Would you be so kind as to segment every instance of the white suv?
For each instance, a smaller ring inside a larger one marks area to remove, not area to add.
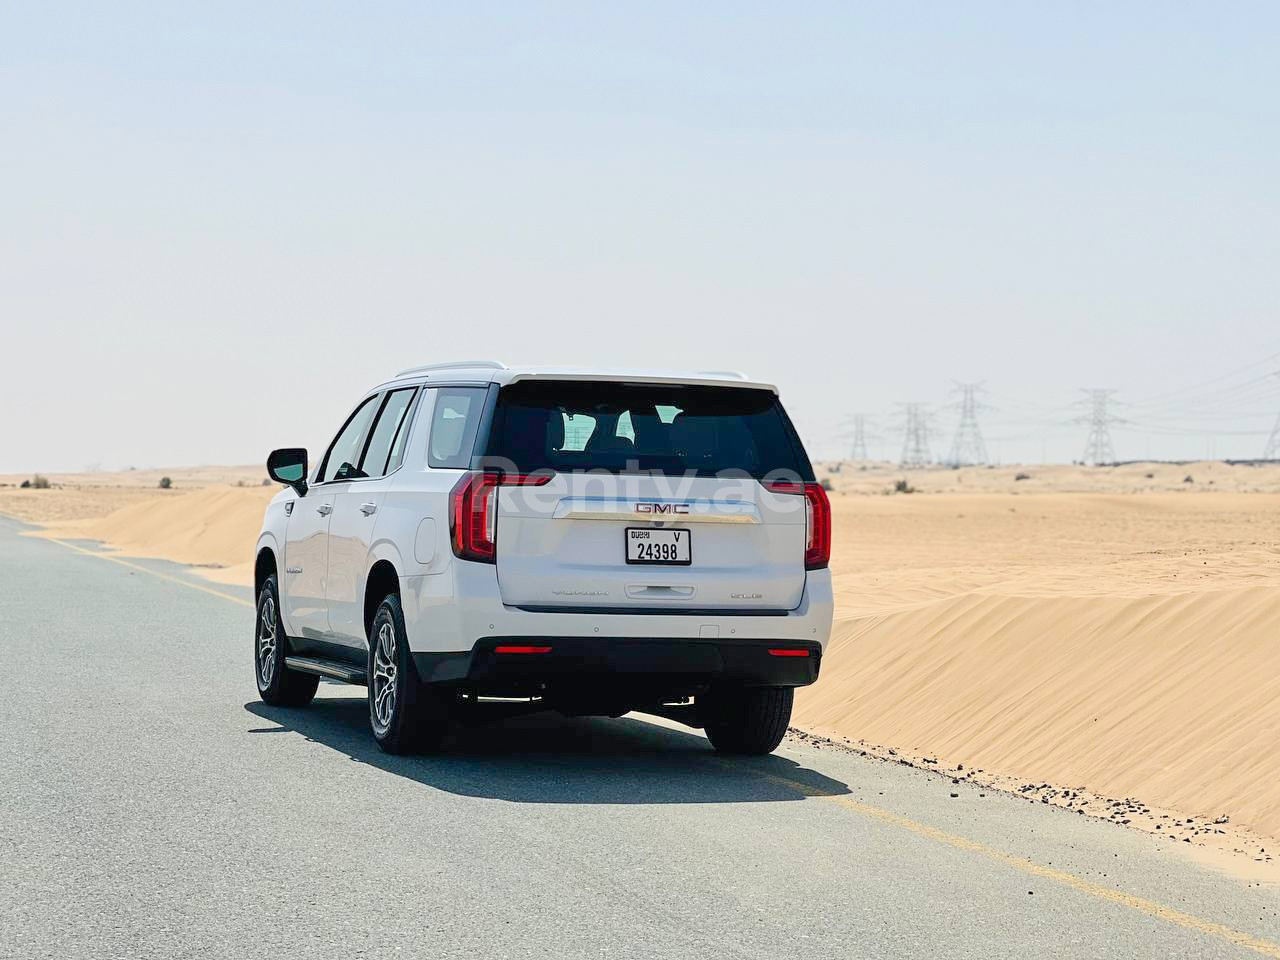
[[[267,463],[271,477],[288,486],[268,505],[256,552],[255,672],[260,696],[269,704],[301,706],[313,699],[320,676],[368,686],[370,723],[377,742],[391,753],[438,746],[452,718],[550,708],[571,715],[619,715],[635,709],[702,727],[717,750],[767,754],[786,734],[794,688],[815,682],[832,623],[829,504],[774,387],[728,373],[619,373],[527,368],[478,361],[415,367],[365,394],[311,473],[305,449],[274,450]]]

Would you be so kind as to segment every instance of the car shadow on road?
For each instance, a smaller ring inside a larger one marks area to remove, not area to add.
[[[367,701],[363,698],[320,697],[306,708],[278,708],[256,701],[244,704],[248,712],[280,726],[251,729],[253,734],[292,730],[313,742],[343,753],[353,760],[453,794],[529,803],[619,804],[765,802],[797,801],[807,794],[836,795],[850,793],[846,785],[776,754],[765,757],[727,757],[714,753],[705,737],[634,718],[566,718],[554,713],[539,713],[478,726],[457,727],[440,753],[407,757],[384,754],[373,740],[368,725]]]

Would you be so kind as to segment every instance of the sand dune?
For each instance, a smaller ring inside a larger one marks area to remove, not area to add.
[[[20,483],[32,480],[33,474],[0,475],[0,513],[34,523],[101,518],[132,504],[161,502],[166,499],[213,487],[260,487],[266,475],[264,466],[213,466],[135,469],[109,472],[95,471],[80,473],[47,473],[43,476],[51,485],[49,489],[21,488]],[[160,490],[160,481],[168,477],[172,489]],[[270,490],[279,489],[272,483]]]
[[[886,746],[1032,781],[1074,786],[1209,817],[1223,816],[1266,836],[1280,836],[1280,623],[1280,496],[1266,494],[1132,495],[1068,494],[862,497],[834,495],[838,621],[819,684],[798,696],[795,723],[817,732]]]
[[[1130,798],[1211,818],[1222,815],[1265,835],[1280,835],[1280,667],[1280,587],[1257,587],[1142,597],[1022,596],[972,592],[899,612],[841,621],[825,661],[822,682],[801,695],[794,723],[821,733],[853,737],[936,757],[948,765],[986,768],[1033,781],[1083,787],[1100,794]]]
[[[253,579],[253,552],[266,504],[279,488],[275,487],[215,487],[146,498],[102,517],[48,523],[43,532],[53,537],[101,540],[114,550],[134,557],[155,557],[200,567],[203,575],[217,582],[251,584]]]

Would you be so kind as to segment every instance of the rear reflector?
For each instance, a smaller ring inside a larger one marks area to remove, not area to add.
[[[495,652],[499,654],[543,654],[551,652],[552,646],[508,645],[500,645],[495,648]]]
[[[768,651],[769,655],[777,657],[808,657],[810,652],[806,649],[780,648],[770,648]]]

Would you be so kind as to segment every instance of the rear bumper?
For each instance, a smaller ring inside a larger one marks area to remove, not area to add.
[[[823,649],[819,643],[757,639],[709,641],[676,638],[535,637],[487,637],[478,641],[471,651],[456,653],[413,652],[415,665],[422,682],[459,684],[482,691],[519,692],[571,683],[576,687],[650,686],[689,691],[713,683],[798,687],[814,683],[818,677]],[[504,647],[533,648],[540,652],[501,652]]]
[[[502,603],[494,565],[455,561],[439,575],[400,577],[401,597],[410,647],[414,653],[446,653],[454,657],[468,657],[481,640],[495,637],[574,638],[600,643],[605,637],[637,640],[680,641],[687,644],[705,641],[732,644],[744,638],[785,643],[813,643],[824,649],[831,631],[834,608],[830,570],[808,571],[801,603],[789,611],[758,611],[749,616],[734,610],[643,608],[625,612],[586,608],[558,611],[522,609]]]

